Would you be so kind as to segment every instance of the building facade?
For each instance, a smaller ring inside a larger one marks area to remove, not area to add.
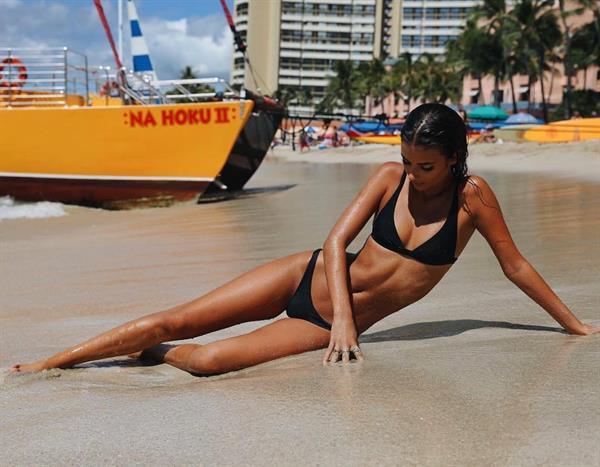
[[[247,54],[251,67],[246,63],[241,53],[234,52],[231,84],[238,85],[267,94],[272,94],[281,87],[299,88],[310,93],[316,99],[321,98],[332,74],[335,62],[340,60],[369,61],[374,57],[390,54],[391,21],[393,12],[399,18],[399,6],[402,0],[295,0],[235,0],[234,7],[236,27],[247,44]]]
[[[391,61],[407,51],[415,60],[424,53],[440,56],[445,53],[446,43],[460,34],[470,12],[482,0],[234,0],[234,13],[236,26],[247,45],[248,66],[240,52],[234,52],[231,78],[232,84],[270,95],[286,87],[301,90],[317,101],[323,97],[330,78],[334,75],[334,63],[341,60],[368,61],[374,58],[387,58]],[[464,77],[462,104],[466,106],[493,102],[493,77],[483,79],[481,95],[476,81],[470,77]],[[541,102],[541,83],[529,85],[527,77],[515,77],[515,96],[520,108]],[[375,108],[367,100],[367,112],[401,116],[417,104],[390,96]],[[549,73],[544,82],[547,99],[551,104],[561,101],[565,84],[565,77],[560,73]],[[599,89],[600,79],[597,70],[591,69],[574,77],[573,84],[576,89]],[[501,103],[507,108],[511,107],[512,96],[508,83],[502,83],[500,89]],[[585,15],[570,17],[576,22],[591,20]],[[309,110],[311,106],[306,104],[295,108]]]
[[[457,37],[461,32],[470,11],[481,2],[477,0],[403,0],[402,5],[400,47],[401,52],[408,52],[416,57],[424,53],[435,55],[442,55],[445,51],[445,46],[448,41]]]
[[[247,54],[251,66],[247,65],[242,54],[234,52],[231,80],[233,84],[270,95],[282,87],[300,88],[316,99],[323,97],[336,60],[369,61],[374,58],[394,58],[405,52],[417,55],[428,53],[438,55],[443,53],[447,41],[459,34],[469,10],[480,0],[234,0],[234,14],[236,26],[247,45]]]
[[[526,110],[533,111],[539,115],[542,104],[542,88],[544,92],[545,101],[551,105],[559,105],[562,101],[568,85],[563,63],[554,63],[552,71],[545,72],[543,82],[538,81],[531,83],[528,77],[523,75],[514,75],[513,80],[513,87],[508,80],[499,84],[498,100],[501,107],[511,111],[513,107],[513,89],[514,87],[514,99],[518,110]],[[481,92],[479,92],[479,85],[476,77],[468,76],[463,80],[462,105],[467,108],[474,105],[493,104],[495,87],[493,77],[489,76],[484,77],[481,84]],[[584,70],[577,71],[571,79],[572,90],[589,90],[600,92],[600,68],[592,66]],[[574,30],[593,20],[593,14],[591,10],[586,10],[579,14],[568,15],[566,21],[570,28]],[[566,0],[566,11],[575,10],[578,6],[574,1]],[[554,8],[559,9],[558,1],[554,1]]]

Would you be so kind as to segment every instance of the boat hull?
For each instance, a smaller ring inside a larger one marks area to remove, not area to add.
[[[208,187],[209,181],[187,181],[115,180],[12,177],[2,177],[0,181],[1,189],[4,195],[8,195],[23,201],[38,201],[42,200],[109,209],[123,209],[148,206],[167,206],[180,201],[187,201],[196,199]]]
[[[270,147],[276,132],[284,115],[283,111],[258,110],[251,115],[240,133],[226,162],[217,179],[217,183],[212,183],[207,190],[208,194],[225,190],[229,191],[240,191],[258,169]]]
[[[0,158],[0,195],[10,195],[18,199],[58,201],[68,203],[103,207],[145,205],[152,204],[153,198],[159,206],[170,200],[175,201],[189,199],[199,196],[221,171],[240,132],[251,114],[253,101],[169,105],[69,108],[4,109],[0,111],[0,128],[2,132],[3,146]]]

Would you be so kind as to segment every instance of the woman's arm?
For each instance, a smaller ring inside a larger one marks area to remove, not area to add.
[[[474,225],[487,241],[498,260],[506,277],[552,316],[565,330],[572,334],[585,335],[600,331],[600,329],[582,323],[560,299],[528,261],[521,255],[513,241],[505,222],[498,202],[489,185],[480,177],[470,177],[464,192],[465,200]]]
[[[324,357],[324,363],[329,362],[333,349],[347,350],[357,345],[357,333],[354,321],[348,281],[346,258],[346,248],[355,238],[377,209],[391,180],[399,180],[403,169],[401,164],[391,162],[384,164],[377,169],[360,192],[344,211],[332,229],[324,244],[323,251],[326,277],[333,309],[333,319],[330,342]],[[344,361],[348,361],[349,356],[346,352],[343,356]],[[359,353],[356,358],[363,358]]]

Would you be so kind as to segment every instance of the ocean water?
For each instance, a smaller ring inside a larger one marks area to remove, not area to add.
[[[61,203],[45,202],[37,202],[31,203],[19,202],[8,196],[0,197],[0,221],[14,219],[21,219],[25,218],[30,219],[41,219],[45,218],[65,216],[67,213],[64,207]]]

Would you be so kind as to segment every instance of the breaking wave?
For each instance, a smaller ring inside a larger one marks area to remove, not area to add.
[[[16,219],[25,218],[36,219],[63,216],[67,214],[63,205],[59,203],[47,202],[25,203],[15,201],[12,197],[0,197],[0,221],[8,219]]]

